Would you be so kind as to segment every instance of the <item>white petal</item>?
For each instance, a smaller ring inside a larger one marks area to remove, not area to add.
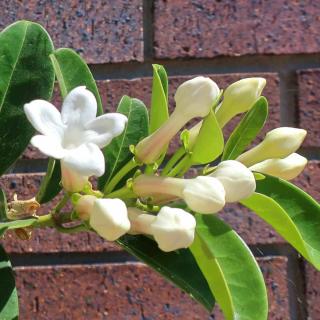
[[[113,138],[119,135],[124,131],[127,121],[127,117],[119,113],[111,113],[100,116],[86,124],[84,128],[88,130],[88,137],[86,138],[86,142],[91,142],[97,145],[102,148],[109,144]]]
[[[62,122],[60,113],[52,104],[44,100],[34,100],[24,105],[24,110],[27,117],[30,122],[37,131],[45,135],[57,137],[59,140],[63,134],[64,126]]]
[[[100,176],[104,174],[105,168],[105,162],[103,154],[99,147],[94,144],[90,143],[85,143],[87,144],[83,144],[76,148],[67,150],[67,155],[63,158],[63,162],[70,168],[75,171],[79,174],[83,176],[93,176],[91,175]]]
[[[60,142],[56,139],[53,137],[41,135],[35,135],[31,140],[31,144],[35,147],[39,149],[40,151],[48,156],[52,157],[56,159],[62,159],[65,155],[65,151],[62,147]]]
[[[85,86],[80,86],[72,90],[66,97],[63,102],[61,114],[63,123],[68,125],[73,124],[81,124],[83,125],[91,120],[95,119],[97,111],[97,104],[95,96],[88,90],[87,90]]]

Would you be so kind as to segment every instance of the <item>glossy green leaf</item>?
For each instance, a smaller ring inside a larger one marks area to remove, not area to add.
[[[118,242],[126,251],[135,256],[140,260],[144,262],[167,279],[186,292],[193,298],[202,304],[207,310],[211,312],[214,306],[215,301],[206,281],[201,272],[190,250],[186,249],[167,253],[160,250],[154,241],[144,236],[133,236],[127,235],[118,240]]]
[[[196,215],[197,224],[195,240],[190,249],[207,281],[211,290],[223,312],[226,320],[266,320],[268,312],[267,294],[262,274],[258,265],[250,250],[239,236],[229,226],[213,215]]]
[[[202,125],[193,148],[192,153],[191,160],[193,164],[206,164],[211,162],[215,160],[223,151],[224,145],[224,141],[223,134],[214,114],[212,110],[206,117],[203,121]]]
[[[222,158],[222,160],[232,160],[237,158],[255,138],[263,127],[265,123],[268,116],[268,103],[265,97],[260,97],[254,105],[246,114],[234,130],[230,136],[226,144]]]
[[[86,63],[77,53],[70,49],[62,48],[53,52],[50,56],[54,69],[59,85],[62,97],[64,98],[73,88],[80,86],[84,86],[95,95],[97,102],[97,115],[101,115],[103,111],[101,99],[94,79]],[[49,159],[47,172],[42,183],[38,194],[36,198],[41,203],[45,203],[51,200],[60,192],[61,188],[60,184],[61,178],[60,161],[52,159]]]
[[[113,177],[115,173],[133,157],[133,155],[129,149],[130,145],[136,145],[140,140],[148,135],[148,113],[146,108],[142,101],[124,95],[119,104],[117,111],[127,116],[128,120],[127,125],[123,133],[119,136],[113,139],[111,143],[104,149],[104,153],[106,161],[106,167],[105,174],[99,178],[99,189],[102,190],[107,182]]]
[[[84,86],[94,94],[96,98],[98,107],[97,115],[103,114],[103,109],[101,100],[97,86],[89,68],[84,60],[74,51],[70,49],[66,48],[60,48],[62,49],[55,50],[53,54],[50,55],[54,68],[55,72],[59,85],[62,97],[64,98],[70,91],[76,87],[80,86]]]
[[[17,220],[13,220],[4,222],[0,222],[0,233],[1,231],[2,230],[10,230],[14,229],[21,228],[29,227],[36,224],[38,220],[37,218],[28,218],[30,219]]]
[[[10,261],[7,255],[0,244],[0,319],[7,320],[17,320],[19,315],[19,311],[17,290],[15,284],[14,274],[11,265]]]
[[[0,222],[4,222],[8,220],[7,215],[8,208],[7,203],[7,201],[5,193],[1,188],[0,190]]]
[[[35,131],[25,116],[23,108],[24,104],[36,99],[50,99],[52,93],[54,81],[54,72],[48,55],[53,51],[53,44],[47,32],[38,24],[26,21],[20,21],[9,26],[0,33],[0,132],[0,175],[4,173],[9,166],[20,156],[27,146]]]
[[[320,271],[320,205],[310,196],[299,188],[288,182],[278,178],[270,176],[265,176],[265,179],[257,181],[257,193],[248,198],[240,202],[255,212],[268,223],[285,239],[294,247],[311,263]]]
[[[158,129],[169,117],[168,108],[168,81],[166,72],[163,66],[155,64],[153,64],[153,72],[152,95],[151,101],[150,120],[150,126],[149,128],[151,134]]]

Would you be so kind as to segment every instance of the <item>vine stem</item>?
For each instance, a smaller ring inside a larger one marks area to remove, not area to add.
[[[131,189],[126,186],[125,186],[106,195],[107,198],[119,198],[123,199],[127,198],[135,198],[137,197],[133,192]]]
[[[104,193],[106,194],[111,193],[116,186],[121,180],[124,176],[139,165],[135,159],[133,157],[127,164],[120,169],[117,173],[106,185],[104,189]]]
[[[65,193],[63,197],[57,205],[55,209],[54,210],[55,213],[59,213],[61,210],[66,204],[70,198],[70,194],[69,193]]]
[[[191,159],[189,154],[186,154],[178,164],[166,175],[169,177],[174,177],[178,175],[183,170],[188,170],[188,169],[191,165]]]
[[[163,169],[161,173],[161,176],[163,176],[167,175],[175,164],[184,156],[185,152],[185,151],[184,147],[180,147],[174,154],[167,163]]]

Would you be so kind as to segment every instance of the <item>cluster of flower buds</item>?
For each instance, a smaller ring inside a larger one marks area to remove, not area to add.
[[[254,171],[271,175],[287,180],[291,180],[300,174],[308,163],[306,158],[294,152],[301,146],[301,145],[306,136],[307,130],[288,127],[282,127],[269,131],[263,141],[253,148],[244,153],[236,159]]]
[[[164,177],[145,175],[141,175],[134,179],[132,189],[140,197],[151,197],[161,195],[174,196],[172,198],[183,199],[189,208],[197,213],[206,214],[218,213],[228,202],[236,202],[248,197],[255,191],[256,185],[253,173],[245,166],[237,161],[229,160],[221,162],[216,168],[215,171],[208,176],[201,176],[191,179],[184,179],[168,177]]]
[[[262,142],[236,159],[223,161],[209,170],[210,174],[188,179],[171,176],[160,176],[158,172],[136,174],[127,187],[133,196],[129,202],[126,198],[119,199],[106,193],[100,197],[90,194],[85,194],[84,189],[91,175],[101,176],[105,169],[105,159],[100,149],[109,144],[112,139],[122,133],[127,121],[126,117],[119,113],[103,115],[96,118],[97,103],[93,94],[84,87],[78,87],[71,91],[64,100],[61,113],[47,101],[37,100],[25,105],[25,113],[35,129],[42,134],[32,137],[31,143],[50,157],[61,160],[62,184],[68,193],[78,193],[74,206],[79,218],[89,223],[90,227],[105,239],[113,241],[127,233],[134,235],[141,234],[153,237],[160,249],[167,252],[190,246],[193,242],[196,224],[192,211],[199,214],[213,214],[222,210],[226,203],[236,202],[246,198],[253,194],[256,188],[256,182],[252,170],[288,179],[292,179],[301,172],[306,164],[306,159],[294,152],[299,148],[306,134],[305,130],[290,128],[280,128],[270,131]],[[166,122],[150,135],[137,144],[134,151],[137,163],[147,165],[156,163],[162,156],[164,151],[174,136],[193,118],[204,118],[213,112],[221,129],[236,115],[250,110],[259,98],[266,82],[264,78],[249,78],[238,81],[230,85],[221,96],[221,91],[215,82],[206,77],[197,77],[178,86],[175,96],[176,108]],[[189,147],[195,144],[203,122],[201,121],[189,131]],[[187,206],[185,210],[171,207],[167,204],[176,199],[183,200]],[[150,204],[153,208],[152,213],[147,212]]]

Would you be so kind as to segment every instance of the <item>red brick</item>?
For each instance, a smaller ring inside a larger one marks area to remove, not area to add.
[[[108,264],[85,266],[28,267],[22,267],[16,268],[18,290],[20,297],[20,316],[24,319],[109,319],[176,319],[192,319],[197,320],[210,319],[209,313],[187,295],[169,283],[150,269],[139,263],[126,264]],[[265,275],[270,304],[269,320],[284,319],[289,319],[289,308],[287,300],[288,293],[287,289],[286,258],[282,257],[259,259],[260,264]]]
[[[157,58],[173,58],[184,57],[211,58],[218,56],[234,56],[260,54],[283,54],[316,53],[320,51],[320,39],[318,31],[320,27],[320,21],[318,17],[320,13],[320,4],[316,1],[289,1],[284,0],[272,1],[236,0],[221,1],[199,0],[192,1],[184,0],[173,1],[157,0],[155,4],[154,18],[155,22],[154,41],[155,54]]]
[[[106,111],[114,113],[120,100],[123,95],[128,95],[141,100],[148,106],[150,106],[151,100],[152,79],[147,77],[130,80],[120,79],[122,80],[115,80],[97,81],[103,104]],[[242,78],[254,76],[261,76],[267,78],[267,85],[263,94],[268,98],[270,106],[268,122],[259,137],[259,142],[266,132],[280,125],[280,107],[279,78],[277,74],[273,73],[249,74],[246,73],[242,74],[213,74],[207,75],[217,82],[220,88],[225,88],[230,84]],[[191,75],[189,76],[176,76],[170,77],[169,84],[170,91],[169,95],[170,109],[173,110],[174,106],[173,96],[178,86],[183,82],[197,75]],[[29,147],[24,153],[22,158],[27,159],[44,159],[46,157],[32,147]],[[226,137],[230,134],[235,125],[239,119],[239,116],[225,128],[224,132]],[[61,101],[58,90],[56,90],[54,95],[53,102],[57,107],[60,107]],[[177,147],[179,143],[179,137],[176,137],[168,152],[172,153]]]
[[[306,139],[303,146],[310,147],[319,147],[320,145],[320,79],[320,69],[311,69],[309,70],[302,70],[298,72],[298,84],[299,88],[298,90],[299,98],[298,96],[299,118],[299,127],[303,128],[309,131]]]
[[[38,22],[45,27],[53,39],[56,48],[63,47],[70,47],[81,53],[88,63],[108,63],[112,62],[143,61],[143,37],[142,14],[142,0],[122,0],[115,2],[111,0],[99,1],[82,1],[78,0],[66,1],[59,0],[55,1],[19,0],[7,0],[1,2],[0,25],[0,29],[20,19],[26,19]]]
[[[306,306],[308,313],[308,320],[317,320],[319,319],[320,311],[320,291],[319,287],[320,281],[320,274],[318,270],[317,270],[312,266],[308,263],[305,264],[306,287],[306,298],[307,306]]]

